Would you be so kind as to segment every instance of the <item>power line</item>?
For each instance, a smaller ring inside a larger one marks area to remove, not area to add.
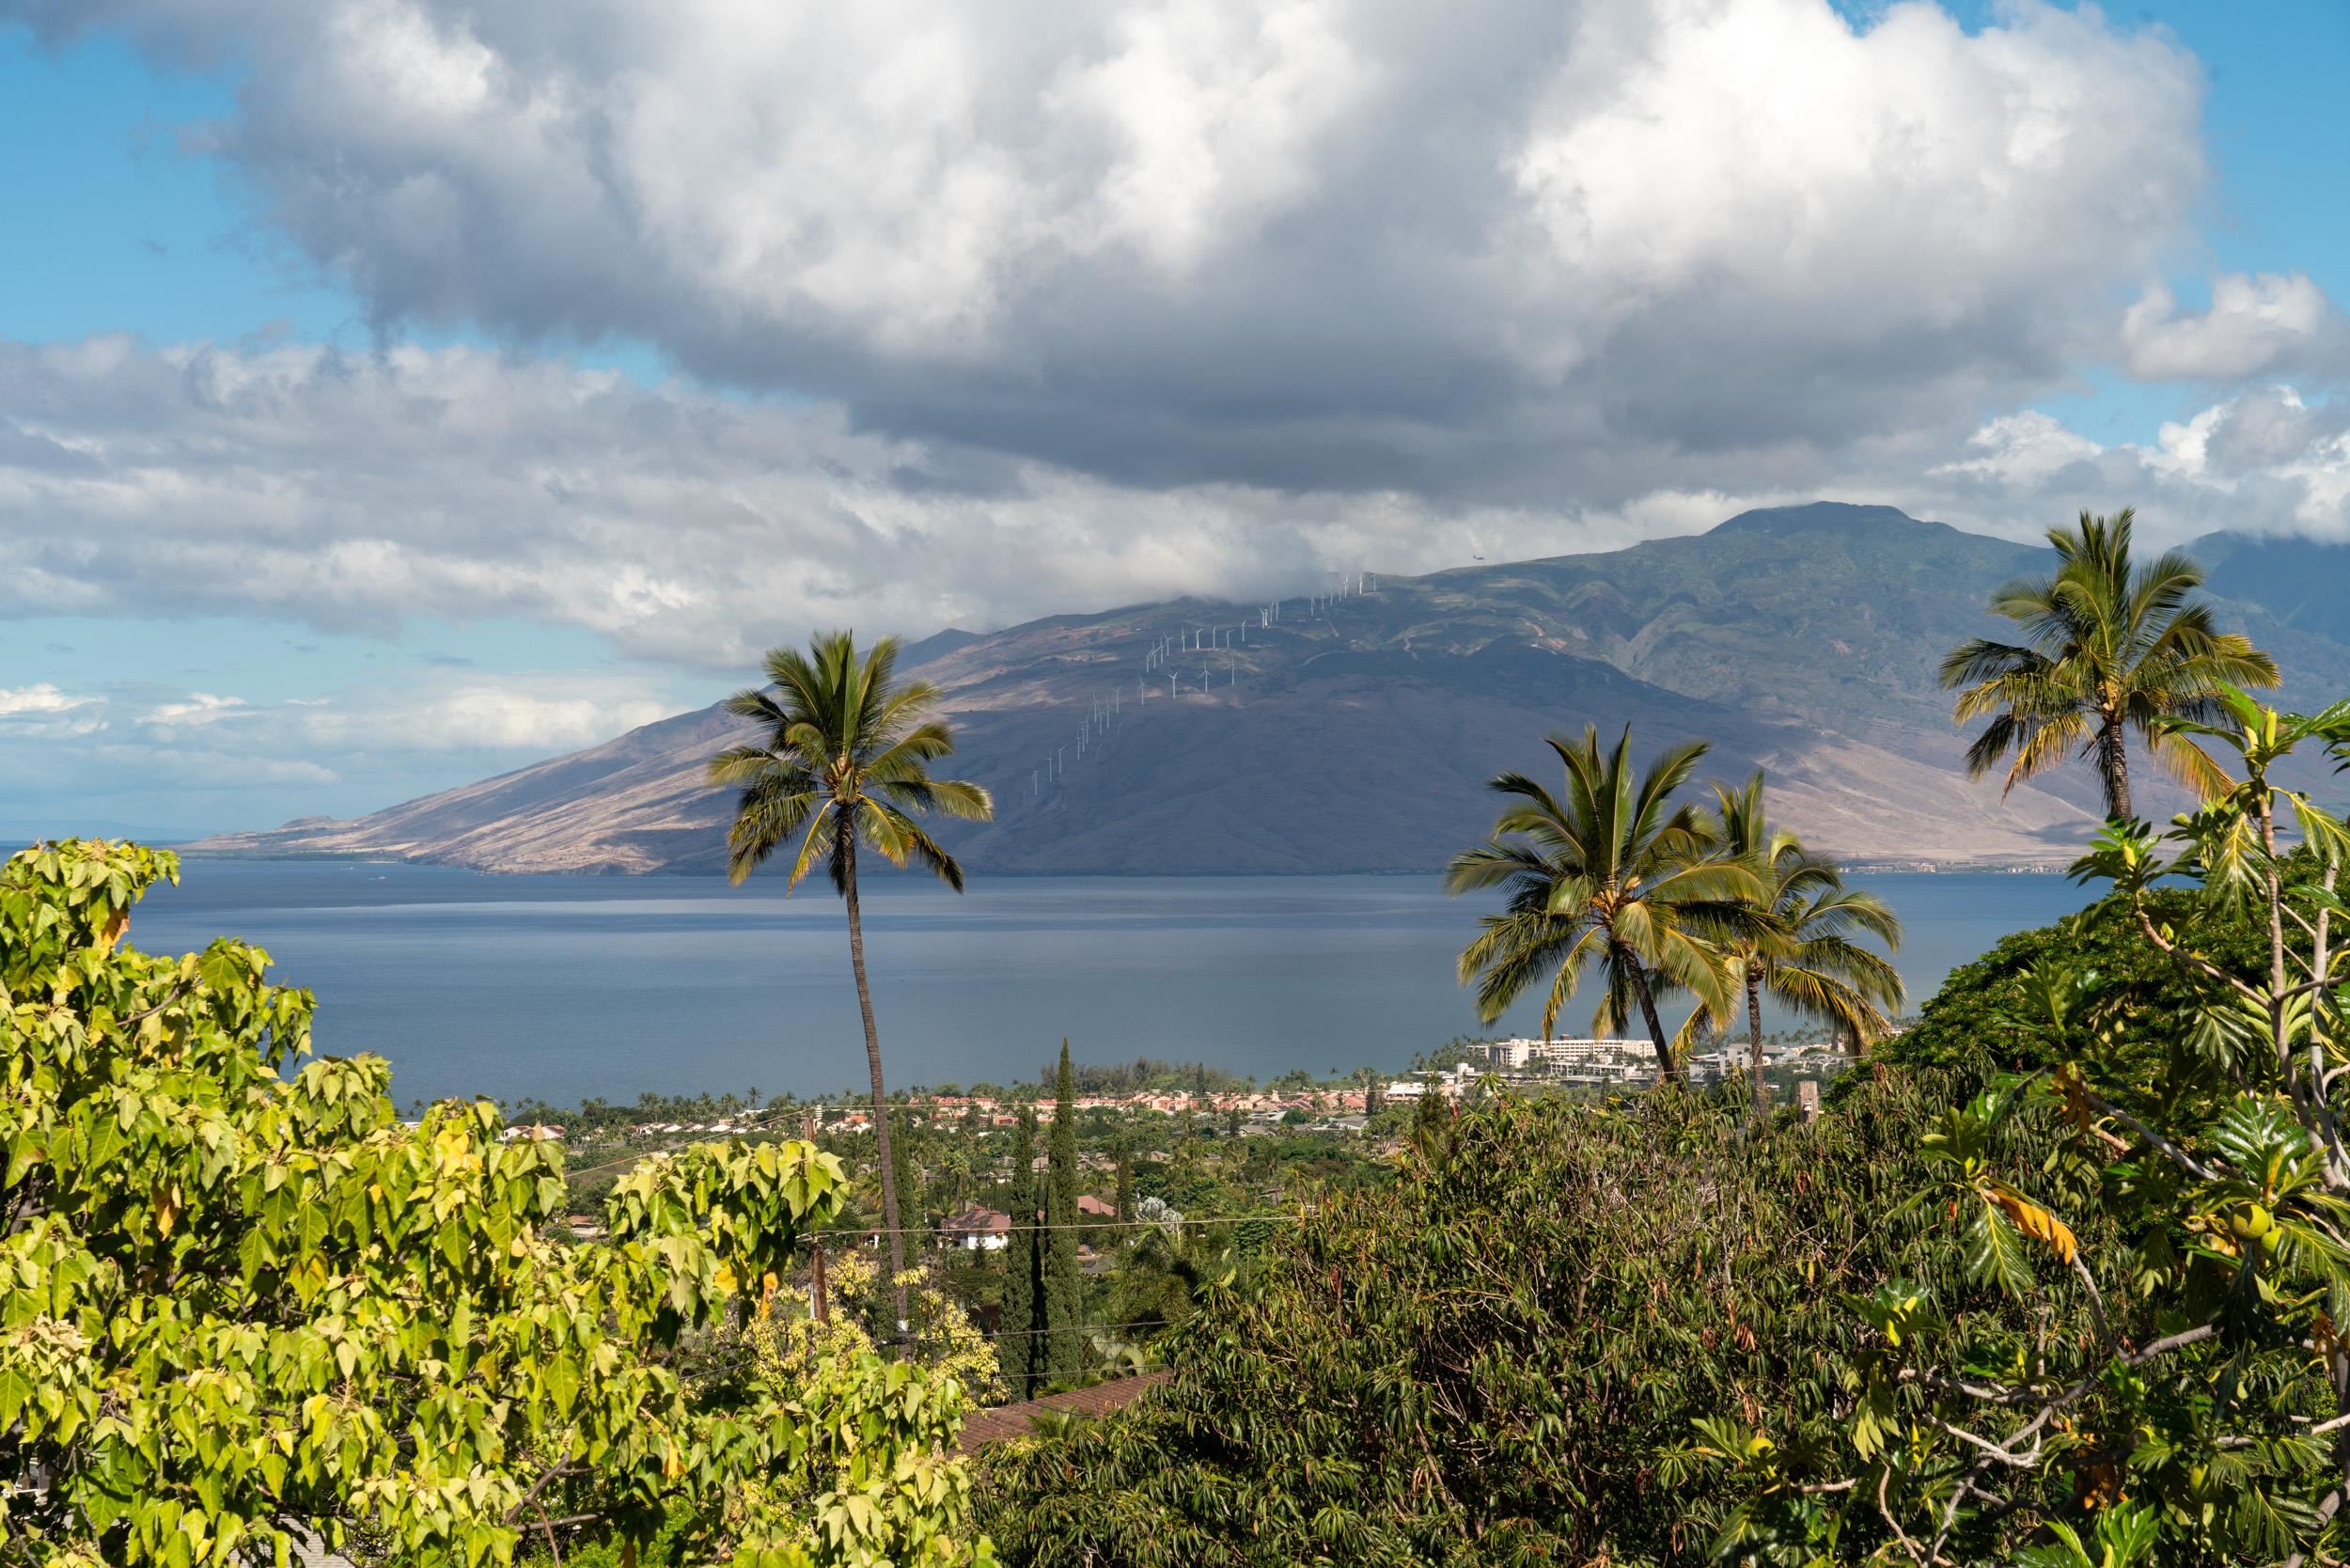
[[[984,1338],[994,1340],[1030,1337],[1065,1333],[1112,1333],[1135,1328],[1170,1325],[1163,1318],[1109,1325],[1080,1325],[1026,1330],[1006,1330],[990,1333],[973,1328]],[[924,1336],[918,1335],[911,1337],[916,1343],[926,1339],[940,1340],[947,1337],[934,1335]]]
[[[1260,1222],[1298,1224],[1315,1216],[1315,1210],[1309,1208],[1298,1213],[1195,1218],[1186,1216],[1171,1220],[1075,1220],[1068,1227],[1081,1231],[1121,1229],[1161,1229]],[[810,1236],[878,1237],[891,1233],[926,1235],[939,1232],[943,1228],[901,1226],[894,1228],[879,1226],[833,1229],[802,1232]],[[969,1233],[993,1235],[1061,1229],[1048,1224],[1024,1224]]]

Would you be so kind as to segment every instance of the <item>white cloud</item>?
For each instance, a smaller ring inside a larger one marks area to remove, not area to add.
[[[30,743],[47,740],[79,740],[107,729],[103,698],[67,693],[52,682],[36,682],[20,688],[0,687],[0,733],[15,749],[25,750]]]
[[[223,721],[250,715],[255,711],[243,698],[195,692],[180,699],[162,702],[148,711],[141,721],[159,729],[200,729]]]
[[[2350,337],[2324,290],[2304,274],[2231,274],[2213,280],[2211,307],[2201,314],[2182,314],[2171,290],[2159,284],[2149,286],[2123,316],[2123,336],[2130,374],[2145,380],[2223,380],[2329,364],[2337,368],[2350,363]]]
[[[2164,423],[2152,444],[2100,445],[2036,410],[1990,421],[1970,441],[1983,455],[1936,465],[1922,484],[1882,491],[1912,511],[1990,532],[2026,536],[2085,507],[2101,512],[2134,504],[2147,531],[2173,542],[2219,529],[2350,538],[2350,402],[2308,403],[2291,387],[2272,385],[2214,402],[2186,419]]]
[[[60,713],[88,705],[96,698],[69,695],[52,682],[38,682],[24,687],[13,688],[0,687],[0,718]]]
[[[1936,475],[1982,477],[2009,483],[2039,484],[2066,467],[2096,458],[2104,449],[2096,443],[2071,431],[2055,418],[2040,411],[2029,410],[1993,419],[1968,439],[1967,446],[1982,455],[1950,462],[1932,470]]]
[[[382,319],[476,323],[513,339],[647,338],[705,377],[828,399],[853,430],[1019,456],[1114,483],[1409,494],[1470,504],[1626,506],[1654,489],[1750,484],[1848,444],[1971,426],[1983,407],[2021,404],[2111,324],[2111,300],[2176,243],[2202,183],[2198,68],[2164,37],[2027,0],[1971,35],[1929,4],[1896,4],[1861,30],[1824,0],[1495,0],[1471,20],[1405,0],[1008,0],[982,12],[895,0],[812,9],[751,0],[593,0],[553,8],[424,0],[0,0],[52,34],[113,24],[162,50],[236,57],[244,69],[234,113],[191,138],[227,160],[278,235],[354,287]],[[395,570],[361,553],[338,571]]]
[[[649,694],[640,682],[600,682],[592,677],[524,676],[494,682],[427,680],[264,703],[196,692],[149,708],[141,722],[170,741],[185,730],[204,729],[228,719],[239,722],[235,745],[255,755],[327,751],[333,754],[482,751],[541,755],[592,745],[669,713],[671,705]]]
[[[297,718],[292,728],[317,744],[343,749],[364,745],[431,751],[490,750],[548,755],[593,745],[670,713],[674,705],[644,695],[565,696],[510,686],[467,683],[445,691],[400,697],[373,692]]]

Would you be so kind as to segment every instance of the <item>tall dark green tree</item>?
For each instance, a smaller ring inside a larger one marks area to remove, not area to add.
[[[919,1229],[926,1224],[927,1213],[921,1166],[916,1155],[910,1116],[902,1108],[892,1111],[893,1133],[891,1145],[895,1182],[901,1210],[906,1216],[905,1223],[909,1228]]]
[[[2191,558],[2175,550],[2142,567],[2132,562],[2133,510],[2126,508],[2110,519],[2081,511],[2076,526],[2047,531],[2060,564],[2047,581],[2013,581],[1995,592],[1989,608],[2019,625],[2021,643],[1972,638],[1948,654],[1940,670],[1943,685],[1959,689],[1954,721],[1991,720],[1966,754],[1971,774],[1979,776],[2011,755],[2007,791],[2076,753],[2095,763],[2109,817],[2133,816],[2125,740],[2135,730],[2163,768],[2207,799],[2224,792],[2232,781],[2186,731],[2165,722],[2175,719],[2208,722],[2221,717],[2220,692],[2230,686],[2276,686],[2280,677],[2275,662],[2239,635],[2217,630],[2210,606],[2193,598],[2204,572]]]
[[[1131,1133],[1121,1137],[1119,1148],[1115,1192],[1116,1218],[1121,1227],[1117,1234],[1122,1237],[1130,1234],[1136,1201],[1133,1177],[1133,1142]]]
[[[1036,1121],[1033,1105],[1023,1105],[1014,1136],[1011,1158],[1011,1198],[1008,1209],[1010,1227],[1007,1247],[1003,1304],[998,1325],[1000,1375],[1013,1399],[1025,1399],[1033,1391],[1041,1329],[1039,1208],[1034,1166]]]
[[[932,809],[973,820],[992,815],[992,798],[979,784],[932,778],[928,767],[953,751],[952,730],[932,715],[939,695],[926,681],[894,681],[900,639],[883,636],[860,658],[853,633],[836,631],[814,638],[807,653],[781,647],[765,655],[766,687],[743,689],[726,702],[728,712],[760,727],[755,740],[724,749],[709,765],[711,781],[741,791],[728,848],[728,877],[738,885],[779,848],[797,839],[786,888],[795,887],[821,858],[845,904],[853,973],[861,1009],[899,1332],[906,1333],[903,1244],[881,1051],[864,955],[858,886],[858,850],[864,844],[897,867],[916,859],[960,893],[964,883],[961,868],[915,819]]]
[[[1046,1382],[1072,1383],[1082,1372],[1085,1349],[1082,1278],[1078,1261],[1078,1216],[1076,1203],[1080,1186],[1073,1071],[1067,1040],[1063,1040],[1058,1071],[1056,1113],[1051,1134],[1047,1200],[1048,1246],[1044,1259],[1043,1286],[1046,1336],[1042,1370]]]

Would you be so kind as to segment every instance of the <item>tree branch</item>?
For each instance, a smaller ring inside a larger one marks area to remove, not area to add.
[[[2212,979],[2230,986],[2245,998],[2258,1003],[2265,1000],[2256,989],[2197,954],[2187,951],[2161,934],[2141,904],[2133,900],[2133,908],[2143,933],[2158,949]]]
[[[2190,1155],[2133,1115],[2084,1088],[2082,1093],[2100,1112],[2122,1121],[2180,1168],[2201,1181],[2215,1180],[2213,1174]]]

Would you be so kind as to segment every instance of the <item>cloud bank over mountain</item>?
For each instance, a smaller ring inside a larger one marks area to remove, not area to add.
[[[0,447],[0,614],[154,615],[208,612],[389,630],[409,617],[507,617],[589,628],[636,657],[710,668],[745,668],[765,642],[836,622],[927,632],[1191,592],[1236,598],[1288,591],[1359,565],[1394,572],[1603,547],[1707,526],[1739,507],[1809,496],[1900,501],[1918,511],[2020,538],[2076,505],[2133,499],[2163,533],[2178,538],[2263,518],[2336,535],[2350,485],[2350,412],[2264,387],[2230,397],[2145,446],[2101,446],[2036,413],[1996,419],[1935,462],[1863,446],[1786,482],[1652,492],[1620,506],[1502,504],[1410,492],[1301,493],[1234,483],[1136,488],[1052,463],[855,429],[836,405],[732,400],[676,385],[648,390],[614,373],[463,349],[348,355],[328,349],[153,350],[121,339],[0,350],[0,406],[21,410]]]

